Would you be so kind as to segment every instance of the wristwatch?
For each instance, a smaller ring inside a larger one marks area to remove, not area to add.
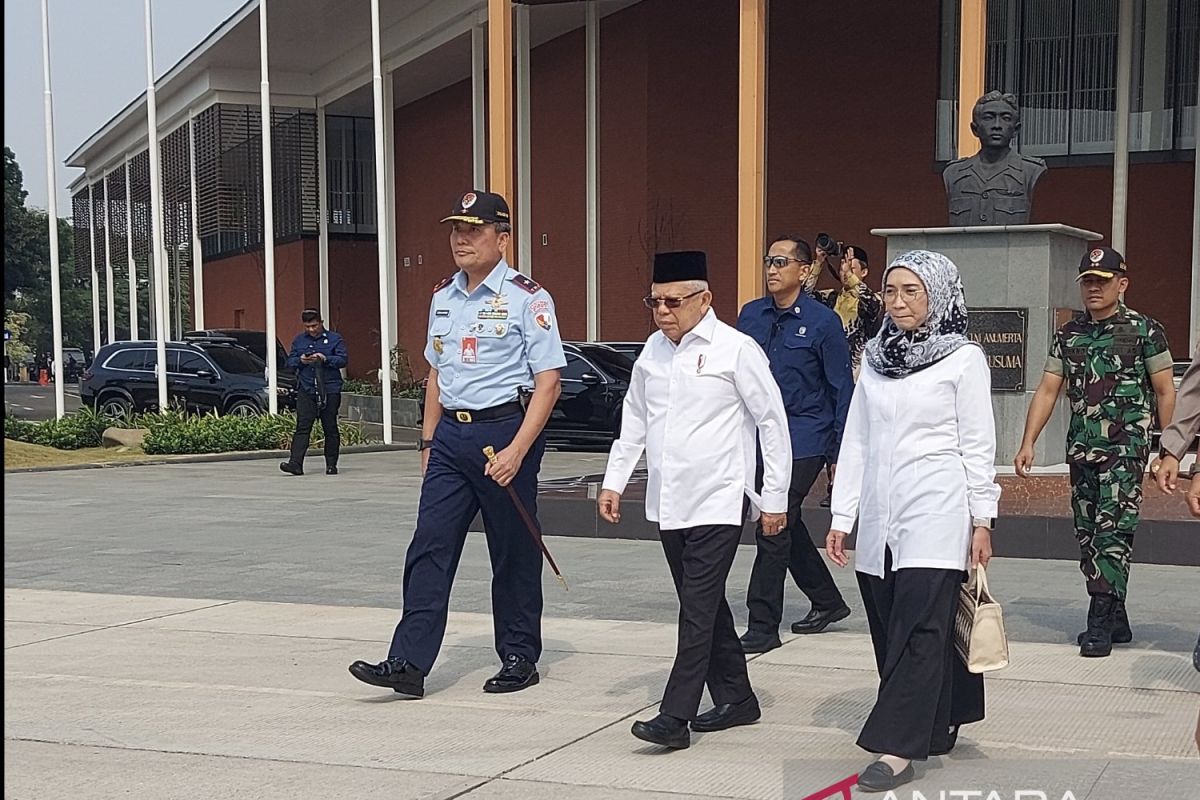
[[[417,442],[417,451],[423,451],[432,447],[433,443],[433,439],[427,439],[419,438]]]
[[[972,528],[986,528],[989,530],[994,530],[995,520],[994,518],[988,518],[972,517]]]

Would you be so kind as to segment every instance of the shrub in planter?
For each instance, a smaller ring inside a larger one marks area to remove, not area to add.
[[[160,454],[209,453],[286,449],[290,446],[295,426],[295,416],[290,413],[252,417],[206,415],[202,416],[188,416],[173,411],[162,415],[148,415],[142,419],[148,431],[143,447],[147,453]],[[360,444],[367,440],[359,425],[345,422],[340,427],[343,445]],[[311,440],[314,446],[324,443],[319,421],[314,427]]]
[[[102,433],[113,421],[88,408],[83,408],[60,419],[55,419],[34,423],[9,416],[5,416],[5,438],[61,449],[71,450],[89,447],[99,447],[102,442]]]

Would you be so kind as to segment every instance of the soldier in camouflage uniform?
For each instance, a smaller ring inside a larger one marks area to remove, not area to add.
[[[1163,329],[1158,322],[1125,306],[1120,299],[1128,284],[1123,256],[1110,248],[1096,248],[1083,258],[1078,271],[1085,312],[1061,327],[1054,335],[1042,380],[1028,411],[1022,446],[1015,462],[1018,474],[1027,478],[1034,457],[1033,446],[1051,414],[1061,388],[1065,383],[1071,411],[1067,437],[1066,459],[1070,470],[1074,523],[1081,552],[1081,566],[1091,598],[1087,630],[1078,637],[1082,656],[1108,656],[1113,642],[1132,641],[1125,605],[1134,534],[1139,520],[1143,478],[1149,455],[1152,417],[1156,409],[1162,426],[1170,422],[1175,400],[1171,356]]]

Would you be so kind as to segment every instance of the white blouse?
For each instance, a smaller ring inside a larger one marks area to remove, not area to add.
[[[982,349],[968,344],[933,365],[899,380],[882,376],[864,363],[861,377],[855,389],[839,455],[832,499],[832,529],[849,532],[858,518],[855,569],[883,578],[886,548],[892,549],[893,569],[918,568],[967,569],[974,517],[996,518],[1001,489],[995,482],[995,431],[990,392],[990,372]]]
[[[764,353],[752,339],[718,320],[712,309],[676,346],[660,332],[653,333],[635,364],[623,408],[621,431],[610,452],[603,488],[622,493],[644,449],[648,474],[645,496],[645,517],[667,531],[703,525],[740,525],[743,519],[743,498],[750,497],[752,519],[761,512],[786,513],[791,472],[791,446],[783,400]],[[762,445],[764,475],[761,495],[754,491],[757,433]]]

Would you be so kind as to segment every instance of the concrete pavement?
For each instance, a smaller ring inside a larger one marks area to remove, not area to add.
[[[173,797],[356,798],[805,798],[867,764],[853,740],[874,698],[875,675],[861,607],[849,570],[835,575],[855,613],[838,631],[811,637],[785,636],[785,647],[751,660],[751,677],[765,709],[756,726],[695,736],[691,750],[662,754],[628,735],[630,721],[653,714],[671,662],[676,605],[658,543],[553,537],[549,541],[573,588],[565,595],[548,576],[542,685],[514,695],[484,695],[479,689],[498,664],[492,647],[486,548],[480,536],[470,536],[456,585],[447,645],[420,701],[405,701],[354,681],[345,670],[351,659],[381,659],[398,614],[400,570],[415,516],[418,468],[415,452],[346,456],[341,476],[281,477],[269,462],[156,466],[114,471],[13,475],[5,477],[5,796],[13,798]],[[1085,609],[1076,565],[1069,562],[997,559],[989,573],[1009,626],[1014,665],[988,678],[988,720],[965,729],[955,752],[920,769],[915,787],[931,798],[940,791],[1040,791],[1057,800],[1069,789],[1077,800],[1191,796],[1200,779],[1192,734],[1200,701],[1200,677],[1189,664],[1200,616],[1200,569],[1135,565],[1130,608],[1136,640],[1107,659],[1081,660],[1071,643]],[[549,454],[543,477],[595,472],[604,455]],[[742,548],[730,580],[729,598],[740,621],[752,549]],[[803,615],[807,603],[789,586],[787,620]]]

